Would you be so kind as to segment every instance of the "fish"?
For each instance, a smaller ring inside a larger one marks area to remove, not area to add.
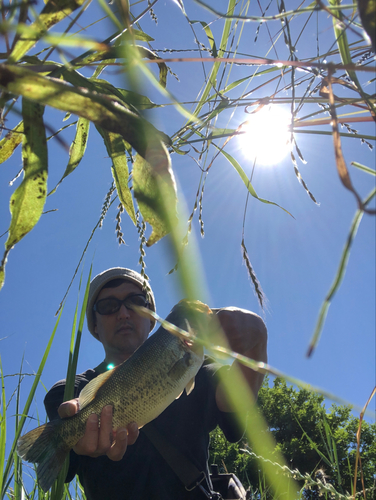
[[[99,417],[104,406],[109,405],[113,406],[113,430],[124,427],[133,422],[137,422],[139,429],[160,415],[175,399],[179,398],[185,389],[188,395],[192,392],[196,375],[203,363],[203,346],[194,342],[194,338],[208,327],[213,314],[209,307],[198,301],[182,300],[172,310],[165,320],[180,328],[188,327],[190,338],[174,336],[162,326],[143,343],[126,361],[98,376],[86,385],[79,395],[79,411],[72,417],[54,420],[30,431],[18,439],[17,453],[25,461],[37,464],[37,478],[43,491],[48,491],[56,479],[70,451],[85,433],[86,422],[90,414],[95,413]]]

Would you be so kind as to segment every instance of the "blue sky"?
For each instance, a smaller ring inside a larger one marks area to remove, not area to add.
[[[206,235],[201,239],[197,211],[193,218],[190,248],[199,281],[196,296],[213,307],[235,306],[253,310],[264,318],[269,334],[269,363],[281,371],[319,387],[361,407],[365,404],[375,384],[375,218],[365,214],[354,242],[345,278],[331,305],[320,342],[311,359],[305,357],[322,302],[334,278],[356,208],[355,198],[341,184],[336,170],[331,136],[295,134],[307,164],[299,163],[299,171],[320,205],[314,204],[298,181],[289,156],[273,166],[255,166],[252,183],[259,196],[273,201],[290,212],[293,218],[277,207],[249,197],[245,223],[245,243],[253,266],[267,298],[266,310],[260,309],[242,259],[241,250],[242,227],[247,194],[245,186],[232,166],[220,155],[213,164],[206,180],[202,215]],[[90,235],[99,218],[104,198],[112,182],[109,158],[98,133],[91,127],[87,152],[79,166],[47,200],[46,210],[59,209],[44,215],[34,229],[11,251],[6,268],[6,282],[0,294],[1,339],[0,350],[4,373],[10,375],[18,372],[24,356],[23,372],[36,372],[56,320],[55,315]],[[92,262],[94,275],[109,267],[122,266],[140,270],[138,232],[124,213],[121,226],[126,244],[119,247],[115,235],[116,202],[109,211],[101,229],[96,231],[67,300],[42,380],[47,390],[57,380],[65,377],[71,329],[81,271],[85,282]],[[167,274],[175,264],[166,238],[147,250],[145,259],[159,314],[165,317],[174,304],[184,296],[179,283],[179,273]],[[178,6],[168,1],[156,4],[157,27],[147,15],[140,21],[144,31],[155,38],[153,49],[195,47],[193,35]],[[180,212],[183,226],[193,207],[201,173],[191,149],[187,156],[171,155],[181,201]],[[168,63],[180,80],[168,75],[168,88],[180,101],[195,101],[204,78],[200,63]],[[342,147],[354,184],[364,198],[374,186],[374,178],[349,166],[353,160],[375,169],[375,155],[359,139],[345,138]],[[148,112],[147,117],[161,130],[172,136],[186,121],[165,98],[141,79],[139,91],[165,107]],[[21,150],[17,151],[0,169],[0,187],[1,234],[9,227],[9,197],[20,181],[7,185],[22,167]],[[88,332],[85,326],[78,368],[79,373],[98,364],[104,359],[101,346]],[[270,45],[266,30],[262,26],[257,44],[253,42],[257,25],[245,24],[241,48],[249,54],[265,57]],[[49,188],[53,187],[61,177],[67,163],[67,154],[55,139],[49,142]],[[218,45],[224,22],[190,2],[186,9],[190,18],[214,22],[211,27]],[[298,43],[299,58],[315,51],[316,35],[314,23],[306,28],[306,38]],[[253,162],[234,138],[228,148],[250,177]],[[242,107],[219,118],[217,126],[235,128],[247,118]],[[332,44],[331,24],[321,16],[322,53]],[[64,113],[47,110],[44,120],[55,129],[62,128]],[[256,67],[234,66],[229,82],[252,74]],[[113,31],[106,22],[93,35],[100,41]],[[229,96],[237,96],[259,85],[261,78],[232,92]],[[358,123],[353,127],[370,135],[376,134],[374,125]],[[34,411],[44,415],[42,403],[44,388],[40,386]],[[272,94],[276,87],[269,86],[251,95],[257,99]],[[11,396],[16,379],[9,376],[6,380],[7,398]],[[288,59],[288,52],[281,39],[278,47],[280,59]],[[199,39],[207,45],[207,39],[199,24],[194,26]],[[119,84],[124,82],[113,68],[107,74]],[[72,126],[63,137],[69,145],[74,131]],[[26,398],[31,377],[26,377],[22,387]],[[271,31],[277,32],[280,25],[270,24]],[[210,163],[214,153],[210,150],[206,166]],[[289,97],[292,93],[287,90],[279,96]],[[297,96],[302,96],[301,87],[296,87]],[[374,90],[374,84],[367,87],[369,94]],[[317,111],[318,105],[311,105],[310,110]],[[287,76],[282,87],[290,82]]]

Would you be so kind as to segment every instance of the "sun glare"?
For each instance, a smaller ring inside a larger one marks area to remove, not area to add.
[[[251,115],[249,119],[242,125],[241,130],[244,133],[239,136],[242,151],[252,162],[256,158],[257,164],[270,165],[278,164],[287,154],[290,150],[290,133],[288,129],[290,122],[290,115],[285,109],[275,106],[266,106],[259,111]]]

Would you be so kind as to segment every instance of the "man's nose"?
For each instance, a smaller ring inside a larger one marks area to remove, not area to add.
[[[126,318],[130,317],[130,309],[127,308],[124,303],[122,303],[120,308],[117,314],[118,317],[121,318]]]

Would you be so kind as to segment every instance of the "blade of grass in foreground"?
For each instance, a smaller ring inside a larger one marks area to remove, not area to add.
[[[240,367],[234,366],[233,374],[230,381],[226,376],[221,378],[227,396],[239,415],[239,423],[247,430],[246,435],[256,453],[270,459],[276,460],[283,465],[284,461],[282,455],[278,453],[273,437],[267,433],[267,427],[263,418],[258,412],[254,403],[254,398],[242,375]],[[179,259],[179,267],[178,271],[182,290],[187,298],[194,298],[198,296],[205,296],[206,287],[203,278],[204,274],[197,272],[200,265],[200,257],[197,250],[189,256],[187,250],[179,254],[180,244],[183,238],[179,233],[182,228],[177,224],[171,227],[170,247],[173,255],[177,255]],[[278,473],[274,464],[270,461],[262,464],[268,483],[272,488],[276,497],[282,497],[286,500],[295,500],[295,494],[299,489],[298,485],[292,480]],[[223,332],[218,332],[218,344],[227,345]],[[174,217],[167,205],[162,208],[166,217]],[[166,197],[160,196],[161,203],[169,204]],[[252,426],[246,426],[248,419],[252,422]],[[233,353],[235,360],[242,357]]]
[[[332,299],[339,288],[341,284],[345,274],[350,254],[351,245],[355,237],[360,223],[364,213],[363,210],[358,209],[354,217],[341,259],[339,267],[333,283],[321,307],[317,323],[307,353],[307,357],[310,357],[318,343]],[[363,203],[364,206],[370,202],[376,193],[376,188],[374,188]]]
[[[22,413],[20,416],[19,422],[11,448],[7,462],[2,479],[2,488],[0,492],[0,498],[4,498],[6,494],[6,489],[12,467],[14,463],[14,454],[16,451],[17,441],[20,436],[27,417],[32,402],[47,360],[52,344],[60,319],[63,310],[62,308],[56,322],[53,331],[51,335],[37,372]]]
[[[14,482],[13,486],[15,499],[22,499],[22,460],[18,457],[17,453],[14,453]],[[17,434],[19,423],[20,407],[19,409],[20,401],[20,397],[23,368],[24,355],[21,362],[19,373],[17,389],[16,398],[16,403],[15,426],[15,433]]]
[[[78,296],[73,322],[71,336],[68,365],[64,395],[64,401],[71,400],[74,396],[74,387],[79,351],[87,304],[92,270],[92,266],[91,266],[87,280],[84,298],[80,313],[77,332],[76,335],[76,330],[79,302],[79,298]],[[61,500],[64,488],[68,492],[68,486],[65,485],[65,480],[69,465],[69,456],[68,456],[51,490],[51,500]],[[81,275],[79,289],[80,292],[82,280],[82,273]]]
[[[362,423],[367,408],[370,402],[376,393],[376,385],[371,394],[360,415],[359,420],[359,424],[356,436],[357,437],[357,441],[356,458],[354,475],[353,492],[353,496],[355,499],[356,493],[357,470],[358,464],[361,467],[360,450],[360,442]],[[361,474],[363,486],[363,490],[364,498],[366,498],[363,477],[363,472],[361,468]]]
[[[3,474],[5,459],[6,432],[6,399],[4,378],[1,360],[0,356],[0,364],[1,384],[2,388],[0,402],[0,408],[2,408],[2,412],[0,416],[1,419],[0,424],[0,491],[2,491],[3,481],[4,477]]]

